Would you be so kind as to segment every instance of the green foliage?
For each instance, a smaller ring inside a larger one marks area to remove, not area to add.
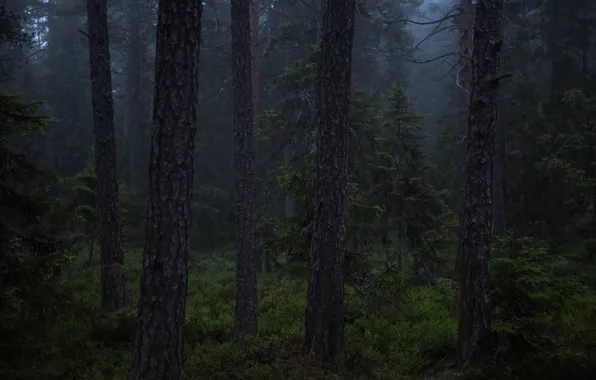
[[[396,85],[384,96],[389,105],[389,110],[381,111],[375,105],[375,100],[357,91],[352,99],[352,111],[349,144],[348,232],[350,256],[355,259],[362,258],[381,241],[389,258],[401,260],[406,256],[413,258],[415,271],[424,277],[436,275],[440,261],[436,255],[437,249],[443,249],[449,242],[453,218],[442,200],[443,192],[435,190],[430,182],[431,166],[423,150],[422,117],[411,111],[412,105],[403,87]],[[267,213],[268,221],[261,224],[261,245],[266,254],[287,256],[289,263],[298,260],[304,263],[309,256],[312,221],[312,202],[315,190],[315,169],[316,154],[313,149],[309,149],[289,167],[281,166],[277,180],[278,186],[300,205],[293,218],[275,218],[276,212]],[[292,109],[300,115],[303,108],[308,106],[308,96],[296,97],[290,96],[280,109],[266,112],[265,129],[278,132],[302,128],[298,118],[288,117]],[[310,61],[306,60],[297,63],[280,77],[280,85],[289,86],[315,69]],[[366,266],[364,260],[360,260],[358,267]],[[276,136],[268,132],[266,136]],[[302,83],[298,88],[304,88]]]
[[[39,104],[27,104],[17,97],[0,95],[0,313],[7,317],[0,320],[0,334],[4,338],[0,350],[0,356],[5,360],[9,361],[22,355],[34,344],[27,337],[44,331],[52,321],[51,315],[55,313],[60,296],[53,289],[59,277],[61,266],[72,259],[72,255],[67,251],[58,235],[61,226],[48,225],[47,216],[56,201],[49,195],[49,187],[43,182],[49,182],[54,176],[36,167],[18,147],[14,140],[14,136],[38,132],[45,126],[46,118],[35,115],[38,109]]]
[[[581,379],[594,371],[593,363],[596,345],[596,293],[586,287],[575,276],[559,274],[558,267],[569,265],[569,261],[552,253],[547,247],[538,247],[529,239],[514,239],[514,235],[505,236],[500,246],[505,252],[505,256],[494,259],[492,267],[494,312],[492,326],[498,344],[496,354],[492,360],[482,366],[469,370],[465,378],[474,379]]]
[[[306,287],[305,280],[274,273],[261,277],[259,281],[259,336],[238,344],[232,341],[234,302],[234,267],[230,264],[235,251],[217,251],[192,254],[185,334],[187,370],[190,379],[303,379],[305,375],[310,379],[395,379],[416,374],[437,358],[441,358],[453,348],[456,335],[456,314],[454,308],[457,289],[451,281],[443,279],[437,287],[406,287],[400,273],[385,270],[365,293],[357,293],[351,286],[347,290],[347,306],[350,319],[346,332],[348,346],[346,362],[343,368],[313,362],[302,355],[302,337]],[[66,266],[54,291],[61,296],[55,302],[53,324],[41,335],[30,333],[22,335],[30,344],[23,355],[10,362],[0,361],[0,377],[4,379],[118,379],[126,377],[130,358],[130,339],[135,327],[129,322],[135,313],[128,310],[112,315],[97,315],[95,307],[99,296],[97,289],[99,280],[97,271],[82,269],[84,257]],[[126,260],[131,288],[138,287],[141,264],[140,251],[127,251]],[[8,312],[5,319],[9,319],[14,315]]]
[[[578,310],[590,313],[596,312],[596,294],[583,287],[577,278],[557,275],[555,269],[557,265],[567,265],[568,261],[560,256],[553,255],[547,247],[534,248],[529,238],[516,241],[509,238],[504,241],[505,246],[509,246],[508,255],[493,259],[492,273],[495,286],[493,290],[493,299],[495,310],[493,328],[509,346],[507,350],[545,350],[554,345],[563,343],[556,341],[568,318],[574,319],[572,315]]]

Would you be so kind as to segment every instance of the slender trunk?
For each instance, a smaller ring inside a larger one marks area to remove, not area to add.
[[[505,188],[504,169],[506,153],[506,137],[505,124],[501,122],[498,117],[500,104],[497,104],[496,114],[495,149],[493,163],[493,198],[492,235],[498,239],[504,237],[506,230],[505,203]],[[501,256],[503,251],[499,240],[494,245],[493,256]],[[505,71],[506,67],[505,60],[505,54],[501,54],[500,59],[500,69]],[[502,39],[506,38],[506,31],[502,30]]]
[[[129,185],[130,189],[135,193],[139,194],[141,190],[141,157],[143,137],[144,133],[141,129],[141,116],[143,113],[143,108],[141,84],[141,69],[144,56],[143,45],[141,40],[140,21],[138,10],[141,5],[138,0],[129,0],[129,18],[130,16],[128,42],[129,46],[127,68],[126,99],[127,103],[126,112],[126,136],[128,152],[128,163]]]
[[[321,359],[330,359],[344,356],[344,275],[343,266],[346,244],[347,204],[347,143],[350,106],[350,98],[355,9],[355,0],[340,1],[334,0],[324,0],[323,27],[321,38],[321,58],[319,70],[319,110],[317,159],[318,157],[315,204],[314,226],[306,308],[305,348],[309,356]]]
[[[260,96],[260,41],[259,32],[260,0],[251,0],[250,15],[250,25],[251,47],[252,63],[251,68],[253,108],[253,120],[254,128],[259,128]],[[257,273],[261,273],[263,266],[260,249],[254,249],[254,256]],[[256,223],[257,218],[257,214],[256,211],[254,217]],[[254,150],[256,151],[256,145]]]
[[[149,172],[149,195],[137,331],[133,347],[133,359],[129,379],[140,380],[183,379],[184,341],[183,333],[188,285],[188,275],[189,229],[191,221],[191,200],[192,194],[194,138],[196,132],[198,92],[197,68],[198,64],[201,26],[201,0],[180,0],[176,1],[160,0],[158,8],[158,21],[156,41],[155,84],[151,157]]]
[[[231,4],[234,105],[235,145],[235,156],[237,200],[236,282],[236,296],[234,338],[241,341],[245,336],[257,333],[258,322],[257,297],[257,272],[255,256],[255,226],[254,189],[255,185],[254,172],[253,123],[254,122],[253,91],[251,69],[252,65],[250,0],[235,0]]]
[[[495,149],[495,132],[497,100],[499,85],[499,62],[502,39],[501,21],[503,5],[503,0],[480,0],[476,6],[476,13],[474,29],[474,47],[472,61],[472,88],[469,112],[469,128],[467,136],[466,171],[463,211],[463,237],[461,245],[460,302],[459,329],[457,352],[458,365],[463,368],[476,363],[487,357],[490,352],[490,322],[491,312],[490,289],[490,253],[492,222],[492,203],[493,157]]]
[[[472,0],[459,0],[460,12],[456,20],[459,30],[459,67],[457,77],[457,83],[460,96],[459,140],[459,169],[458,173],[459,177],[460,192],[458,208],[458,243],[456,262],[456,272],[459,273],[461,262],[461,242],[463,239],[463,213],[464,191],[465,171],[466,149],[466,138],[468,131],[468,117],[470,93],[471,89],[470,83],[472,70],[471,65],[472,46],[473,10]]]
[[[107,0],[87,0],[88,28],[89,34],[90,73],[92,85],[92,97],[95,143],[95,167],[97,178],[97,196],[99,220],[99,231],[101,266],[101,299],[102,309],[109,312],[121,309],[127,305],[127,281],[123,265],[123,252],[121,238],[121,224],[118,200],[118,182],[116,172],[116,150],[111,75],[107,14]]]
[[[549,50],[551,54],[551,101],[555,103],[560,102],[564,91],[573,85],[570,79],[570,68],[574,65],[569,65],[567,57],[568,48],[565,44],[564,37],[565,24],[568,20],[564,20],[566,13],[563,4],[563,0],[551,0],[549,5],[550,9],[550,23]]]
[[[504,179],[505,136],[504,125],[498,122],[496,130],[495,152],[493,160],[493,218],[492,216],[493,224],[493,236],[499,237],[503,237],[506,231],[505,206]],[[496,254],[500,249],[498,247]]]
[[[292,163],[294,152],[294,148],[293,139],[289,140],[284,148],[284,166],[289,167]],[[286,192],[285,199],[285,217],[289,218],[294,216],[295,208],[295,200],[291,198],[289,192]],[[284,41],[284,69],[287,70],[292,64],[292,49],[289,41]]]

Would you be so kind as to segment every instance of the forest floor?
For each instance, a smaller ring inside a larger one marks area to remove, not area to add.
[[[211,252],[195,253],[191,257],[186,329],[186,368],[190,379],[396,379],[419,378],[435,364],[452,352],[456,338],[456,285],[447,281],[436,287],[405,288],[401,281],[386,280],[365,306],[352,288],[347,287],[347,312],[356,320],[346,326],[347,359],[341,367],[319,365],[302,357],[301,348],[305,303],[306,281],[277,274],[262,275],[259,280],[259,336],[240,345],[233,342],[232,335],[235,287],[234,280],[234,250],[220,250]],[[99,281],[97,268],[85,269],[82,257],[64,271],[59,290],[54,322],[42,341],[32,341],[28,356],[21,361],[13,362],[7,372],[11,378],[26,379],[120,380],[125,378],[130,364],[130,343],[134,330],[135,313],[133,309],[111,315],[99,315]],[[135,306],[138,301],[139,278],[141,270],[141,255],[139,250],[130,250],[126,255],[131,304]]]
[[[298,275],[262,274],[259,279],[259,335],[240,344],[233,342],[232,336],[235,288],[234,277],[234,252],[231,248],[191,254],[185,337],[187,374],[189,379],[253,380],[280,379],[325,379],[442,380],[460,378],[451,368],[457,335],[457,284],[444,278],[435,286],[412,286],[399,276],[392,275],[379,278],[373,289],[368,289],[366,294],[360,294],[351,286],[346,286],[346,313],[351,322],[346,325],[346,360],[340,365],[323,365],[304,358],[301,353],[306,284]],[[133,337],[142,260],[140,250],[130,250],[125,254],[132,308],[111,315],[99,314],[99,279],[97,267],[86,269],[83,255],[65,267],[58,289],[52,289],[51,327],[43,329],[43,335],[33,333],[34,325],[23,339],[23,355],[21,360],[0,363],[0,378],[26,380],[120,380],[126,378],[131,358],[130,343]],[[472,377],[476,379],[530,379],[524,376],[491,376]],[[570,368],[576,365],[561,361],[556,368]],[[590,358],[579,357],[578,369]],[[551,379],[584,378],[558,376]]]

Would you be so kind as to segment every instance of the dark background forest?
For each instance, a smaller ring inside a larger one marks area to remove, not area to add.
[[[0,379],[590,379],[596,374],[596,2],[587,0],[113,0],[1,0],[0,5]]]

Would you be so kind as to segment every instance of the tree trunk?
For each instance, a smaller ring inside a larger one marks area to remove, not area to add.
[[[465,179],[466,139],[468,131],[468,116],[471,85],[471,71],[472,40],[471,36],[473,25],[473,9],[472,0],[459,0],[460,12],[457,17],[456,22],[459,29],[459,67],[456,80],[458,81],[457,85],[460,92],[459,145],[459,172],[458,170],[460,189],[460,194],[458,208],[458,243],[456,262],[456,272],[459,273],[461,257],[461,243],[464,231],[463,222],[464,183]]]
[[[245,336],[257,333],[257,272],[255,256],[255,224],[256,220],[254,205],[254,163],[253,126],[254,118],[252,76],[251,72],[252,60],[250,0],[236,0],[231,3],[234,103],[235,145],[235,164],[237,175],[236,183],[237,193],[236,287],[236,296],[234,338],[241,341]]]
[[[197,72],[200,40],[202,3],[198,0],[180,0],[176,1],[160,0],[158,10],[158,21],[156,41],[155,86],[153,119],[154,129],[151,146],[151,158],[149,174],[149,194],[137,332],[133,348],[133,360],[129,379],[166,379],[177,380],[183,378],[183,336],[188,280],[189,229],[191,220],[191,198],[192,194],[194,138],[196,132],[198,92]]]
[[[293,158],[294,154],[294,140],[292,137],[286,144],[283,152],[284,166],[289,167],[292,165]],[[286,190],[285,199],[285,217],[290,218],[294,216],[296,204],[295,200],[290,196],[290,192]],[[290,42],[286,40],[283,45],[284,57],[284,70],[288,70],[288,69],[292,64],[292,48]],[[289,15],[286,15],[286,22],[291,22]],[[319,17],[317,13],[317,20]]]
[[[495,152],[493,160],[493,218],[492,216],[493,223],[493,236],[499,237],[503,237],[506,231],[505,206],[504,177],[505,140],[505,133],[504,126],[501,122],[496,128],[495,147]],[[495,253],[499,253],[500,246]]]
[[[127,103],[126,110],[126,131],[128,154],[128,164],[129,186],[132,191],[138,195],[141,191],[141,154],[144,140],[143,138],[144,134],[141,128],[141,116],[144,112],[143,107],[141,84],[141,70],[144,57],[143,45],[141,38],[139,7],[143,5],[137,0],[129,0],[129,18],[130,16],[128,43],[129,46],[127,68],[126,99]]]
[[[259,92],[260,86],[260,63],[259,17],[260,9],[259,0],[251,0],[250,7],[250,25],[251,47],[252,63],[251,70],[252,86],[253,108],[253,121],[255,126],[259,125],[260,96]]]
[[[252,84],[253,112],[253,120],[254,128],[259,128],[260,96],[260,41],[259,32],[260,0],[252,0],[250,10],[250,24],[251,46],[252,64],[251,68]],[[257,273],[261,273],[263,266],[261,254],[260,250],[254,249],[255,264]],[[256,211],[254,217],[256,223],[257,217]]]
[[[463,211],[463,238],[461,244],[460,303],[459,330],[457,352],[458,365],[462,368],[478,362],[486,357],[490,351],[490,322],[491,312],[490,289],[490,252],[492,221],[492,170],[495,147],[495,133],[497,98],[499,85],[499,58],[502,41],[501,18],[504,0],[481,0],[476,6],[476,15],[474,29],[474,47],[472,59],[472,88],[469,113],[469,125],[467,137],[466,170]]]
[[[317,155],[318,159],[315,202],[314,230],[313,235],[306,309],[305,347],[308,355],[320,359],[330,359],[343,356],[344,342],[344,282],[343,263],[345,254],[347,213],[347,144],[350,104],[352,49],[354,32],[355,0],[340,1],[332,0],[324,0],[323,27],[321,38],[321,63],[319,69],[319,110]]]
[[[97,178],[97,197],[98,205],[101,273],[101,301],[102,309],[109,312],[117,310],[127,306],[127,281],[123,265],[123,252],[121,238],[121,224],[118,200],[118,182],[116,172],[116,149],[109,46],[107,16],[107,5],[106,0],[87,0],[88,27],[90,64],[90,74],[92,85],[92,97],[95,143],[95,167]]]

